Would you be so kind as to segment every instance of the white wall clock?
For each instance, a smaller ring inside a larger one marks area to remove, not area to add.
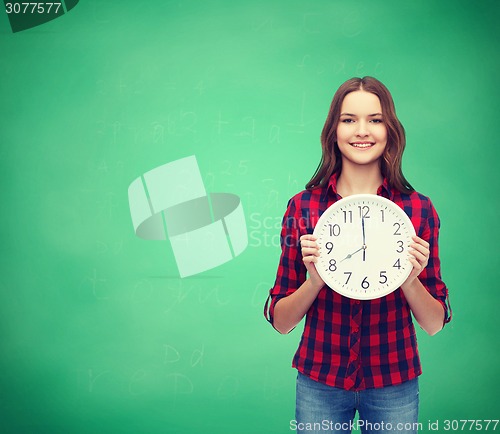
[[[408,249],[414,235],[415,230],[407,214],[395,203],[381,196],[369,194],[350,195],[338,201],[327,209],[320,217],[313,232],[320,247],[320,255],[316,264],[317,271],[327,285],[335,291],[350,298],[366,300],[382,297],[396,290],[408,277],[413,267],[408,258],[409,254]]]

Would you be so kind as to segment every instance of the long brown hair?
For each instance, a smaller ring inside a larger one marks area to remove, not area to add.
[[[342,172],[342,161],[340,152],[337,142],[336,132],[339,121],[342,102],[347,94],[359,90],[363,90],[377,95],[381,103],[383,120],[387,129],[387,143],[380,162],[381,174],[387,179],[390,186],[404,193],[415,191],[402,174],[402,157],[406,142],[404,127],[397,118],[394,104],[391,94],[384,84],[372,77],[366,76],[362,78],[352,78],[343,83],[334,95],[325,124],[321,133],[322,157],[314,175],[306,185],[306,190],[326,185],[333,174]]]

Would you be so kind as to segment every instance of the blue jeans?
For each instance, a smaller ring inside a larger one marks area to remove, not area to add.
[[[353,429],[360,429],[363,434],[378,434],[382,433],[403,434],[415,434],[421,426],[418,422],[419,390],[417,378],[395,386],[357,391],[348,391],[330,386],[314,381],[299,372],[297,377],[296,396],[296,420],[291,422],[290,429],[296,429],[297,434],[328,433],[351,433]],[[356,410],[359,414],[359,419],[354,421]]]

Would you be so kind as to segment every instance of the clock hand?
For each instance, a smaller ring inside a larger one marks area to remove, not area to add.
[[[347,259],[349,259],[355,254],[362,250],[366,250],[366,246],[364,244],[363,246],[354,252],[350,254],[348,254],[345,258],[340,261],[341,262]]]
[[[362,229],[363,247],[363,261],[365,261],[365,253],[366,249],[365,234],[364,217],[363,215],[362,217]]]

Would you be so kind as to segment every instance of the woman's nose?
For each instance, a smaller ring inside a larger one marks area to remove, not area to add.
[[[359,121],[357,124],[357,126],[356,135],[360,136],[364,136],[368,135],[368,129],[366,123],[363,121]]]

